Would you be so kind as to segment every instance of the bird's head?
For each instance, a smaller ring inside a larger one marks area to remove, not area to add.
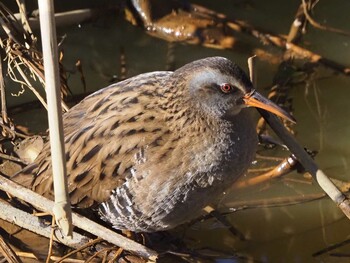
[[[194,105],[207,114],[220,118],[229,118],[238,114],[244,108],[251,106],[264,109],[292,122],[295,122],[294,118],[288,113],[274,103],[263,96],[254,89],[252,84],[245,73],[239,66],[227,59],[222,57],[211,57],[195,61],[184,66],[175,72],[182,76],[192,100],[195,102]]]

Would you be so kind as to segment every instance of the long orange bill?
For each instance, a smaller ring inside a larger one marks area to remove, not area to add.
[[[278,116],[288,120],[292,122],[292,123],[296,123],[296,119],[287,112],[268,99],[264,97],[259,93],[257,91],[253,90],[253,91],[248,93],[244,95],[243,99],[246,105],[254,107],[261,108],[272,113],[273,113]]]

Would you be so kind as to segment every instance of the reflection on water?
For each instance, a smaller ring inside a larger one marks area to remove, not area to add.
[[[217,222],[210,220],[197,224],[186,230],[186,237],[191,245],[196,248],[209,247],[228,253],[233,252],[259,262],[348,262],[349,258],[345,259],[329,255],[313,258],[311,254],[332,244],[347,240],[350,232],[350,223],[327,197],[318,200],[287,206],[264,207],[260,205],[230,213],[229,219],[249,240],[244,242],[239,241]],[[145,35],[140,28],[133,27],[120,18],[106,17],[92,23],[58,29],[59,35],[67,34],[62,48],[65,54],[64,63],[66,68],[72,72],[69,78],[69,84],[74,93],[82,93],[82,87],[79,74],[75,73],[74,64],[79,58],[82,62],[88,90],[92,91],[106,86],[120,71],[119,56],[121,47],[125,49],[128,77],[142,72],[162,70],[166,67],[167,42]],[[350,144],[350,106],[349,102],[350,90],[350,78],[342,75],[333,75],[330,71],[322,70],[306,83],[295,86],[292,93],[295,116],[298,122],[295,127],[298,141],[309,148],[319,152],[316,158],[318,164],[328,175],[349,182]],[[220,4],[209,1],[199,3],[230,15],[234,14],[264,28],[269,29],[276,33],[287,33],[299,1],[289,1],[279,5],[280,1],[275,0],[270,2],[260,1],[238,1],[241,5],[235,5],[230,1],[224,1]],[[227,193],[222,203],[222,208],[226,211],[239,201],[264,200],[267,204],[278,197],[299,196],[322,193],[316,183],[295,173],[286,178],[272,181],[268,183],[239,191]],[[346,65],[350,61],[349,38],[319,31],[311,28],[306,37],[308,48],[321,53]],[[177,68],[187,62],[207,56],[220,55],[235,61],[244,68],[249,53],[240,53],[179,44],[175,46],[174,54]],[[339,0],[334,2],[320,3],[316,13],[322,23],[327,19],[330,24],[350,30],[349,23],[345,23],[348,19],[349,1]],[[264,62],[259,62],[258,69],[259,88],[269,86],[278,66]],[[350,251],[350,246],[347,245],[333,252],[344,253]],[[241,262],[241,259],[221,259],[216,262]],[[272,150],[268,154],[279,155],[282,153]],[[10,98],[18,104],[17,98]]]

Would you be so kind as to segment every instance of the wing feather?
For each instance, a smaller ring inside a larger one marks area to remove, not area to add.
[[[67,164],[68,184],[72,205],[85,208],[107,200],[113,190],[125,182],[125,178],[132,175],[130,169],[137,163],[137,154],[145,148],[152,147],[160,147],[165,143],[165,138],[159,139],[164,135],[168,136],[169,132],[159,103],[163,94],[159,82],[171,72],[157,73],[148,73],[146,78],[142,75],[108,87],[89,96],[75,106],[63,116]],[[53,200],[53,186],[50,150],[48,142],[33,164],[29,166],[12,178],[14,180]],[[154,97],[160,97],[156,101]]]

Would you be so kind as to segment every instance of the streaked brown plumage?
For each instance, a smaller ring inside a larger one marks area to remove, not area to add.
[[[97,210],[103,219],[112,224],[115,228],[149,232],[169,229],[196,217],[204,206],[215,199],[240,176],[245,173],[255,153],[257,141],[255,130],[246,111],[241,109],[249,105],[262,107],[287,118],[285,113],[253,90],[250,81],[239,67],[226,59],[218,57],[199,60],[188,64],[174,72],[156,72],[143,74],[112,85],[89,96],[64,115],[64,128],[69,189],[72,205],[76,207]],[[35,162],[12,179],[53,200],[53,188],[49,144],[47,143]]]

